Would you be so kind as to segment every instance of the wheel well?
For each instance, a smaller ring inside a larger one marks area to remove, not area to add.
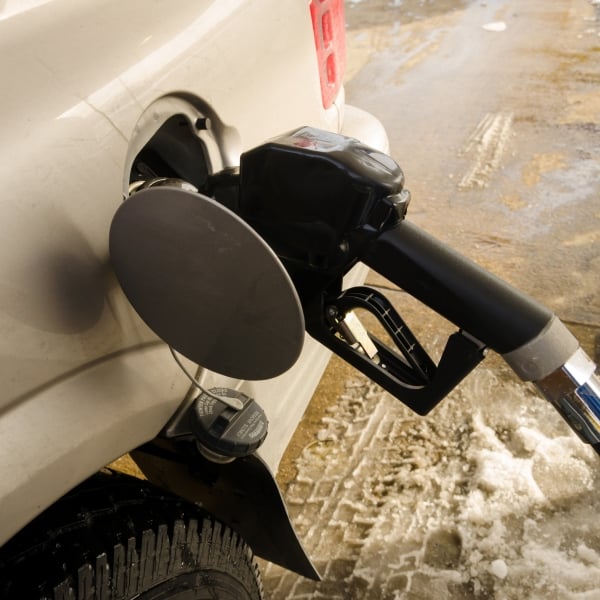
[[[274,476],[261,458],[255,454],[224,464],[213,463],[201,455],[193,443],[157,438],[151,442],[131,451],[132,458],[150,482],[162,489],[200,505],[219,520],[238,531],[258,556],[312,579],[319,580],[320,576],[304,549],[295,531]]]

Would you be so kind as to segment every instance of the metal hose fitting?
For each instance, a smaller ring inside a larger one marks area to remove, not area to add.
[[[583,441],[593,445],[598,452],[600,448],[600,378],[598,374],[596,365],[580,347],[564,365],[548,376],[536,382],[536,385],[541,392],[553,405]]]

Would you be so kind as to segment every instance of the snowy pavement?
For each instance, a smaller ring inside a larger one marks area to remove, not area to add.
[[[314,443],[306,448],[298,462],[299,473],[285,493],[297,531],[324,578],[318,584],[270,565],[263,574],[271,600],[332,599],[346,600],[503,598],[507,600],[536,599],[565,599],[590,600],[600,598],[600,523],[594,516],[600,511],[600,474],[597,457],[574,436],[546,402],[495,364],[492,369],[483,367],[427,418],[419,417],[365,379],[350,380],[338,403],[323,419]]]

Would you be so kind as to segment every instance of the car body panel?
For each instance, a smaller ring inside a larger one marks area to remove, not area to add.
[[[108,233],[112,216],[125,196],[133,157],[171,115],[180,114],[190,120],[207,117],[211,126],[201,134],[213,171],[237,164],[240,153],[275,135],[305,125],[340,131],[344,93],[330,110],[322,107],[308,2],[293,0],[183,0],[175,6],[165,0],[82,0],[76,4],[63,0],[5,2],[0,10],[0,69],[4,83],[0,115],[2,197],[0,201],[0,221],[4,250],[0,257],[0,379],[3,388],[0,405],[0,544],[80,481],[115,458],[158,435],[189,392],[189,383],[164,346],[130,307],[110,269]],[[289,371],[271,381],[236,382],[206,371],[199,374],[204,384],[240,387],[259,401],[267,411],[271,432],[260,453],[273,472],[303,413],[330,354],[308,337],[301,358]],[[385,151],[387,139],[381,125],[368,114],[346,107],[343,131]]]
[[[2,380],[5,384],[0,407],[60,374],[105,354],[148,340],[135,324],[124,331],[122,319],[113,317],[110,308],[122,300],[118,289],[106,285],[108,260],[107,233],[111,218],[123,196],[122,185],[128,150],[141,114],[157,100],[171,93],[185,92],[207,106],[217,106],[222,123],[235,123],[239,144],[238,153],[274,135],[311,121],[318,126],[329,126],[320,104],[318,78],[311,63],[288,87],[283,79],[287,61],[276,60],[271,72],[262,66],[263,78],[256,74],[255,56],[277,56],[293,51],[313,56],[312,32],[307,8],[300,3],[266,2],[184,2],[174,11],[170,2],[153,2],[152,11],[142,2],[84,2],[76,4],[56,0],[0,21],[1,70],[12,84],[4,88],[0,124],[2,145],[10,159],[1,161],[0,172],[6,190],[1,204],[4,247],[11,249],[0,257],[4,293],[0,294],[0,330],[5,345]],[[248,22],[259,23],[267,17],[278,22],[265,25],[268,31],[278,28],[285,14],[297,5],[297,16],[276,39],[264,40]],[[36,335],[14,335],[23,324]],[[235,97],[235,83],[244,90],[243,98]],[[258,46],[253,52],[242,52],[243,45]],[[113,30],[122,21],[122,31]]]

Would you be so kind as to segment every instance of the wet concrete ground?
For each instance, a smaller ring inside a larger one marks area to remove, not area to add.
[[[416,416],[338,360],[333,362],[281,470],[291,512],[305,545],[326,578],[319,585],[267,566],[264,586],[272,599],[345,598],[600,598],[600,532],[593,517],[600,509],[599,463],[568,431],[550,407],[515,379],[497,358],[491,358],[449,400],[425,419]],[[347,2],[349,58],[348,101],[377,115],[387,128],[392,154],[403,168],[413,197],[408,218],[553,309],[580,339],[588,354],[600,359],[600,8],[588,0],[515,0],[472,2],[456,0],[355,0]],[[452,328],[375,273],[367,283],[385,291],[435,356]]]
[[[378,3],[389,24],[363,28],[361,14],[372,20],[369,1],[348,5],[349,42],[361,44],[374,35],[378,47],[347,85],[349,100],[379,116],[389,132],[392,154],[404,169],[413,200],[409,216],[420,225],[551,306],[566,320],[596,325],[600,322],[600,302],[597,298],[598,279],[587,275],[600,272],[598,201],[600,125],[599,69],[600,47],[594,9],[588,1],[552,3],[529,0],[525,2],[415,2],[422,12],[411,12],[405,1],[397,9]],[[503,32],[489,32],[481,26],[500,21],[507,27]],[[425,7],[437,7],[429,16]],[[406,10],[415,17],[403,19]]]

